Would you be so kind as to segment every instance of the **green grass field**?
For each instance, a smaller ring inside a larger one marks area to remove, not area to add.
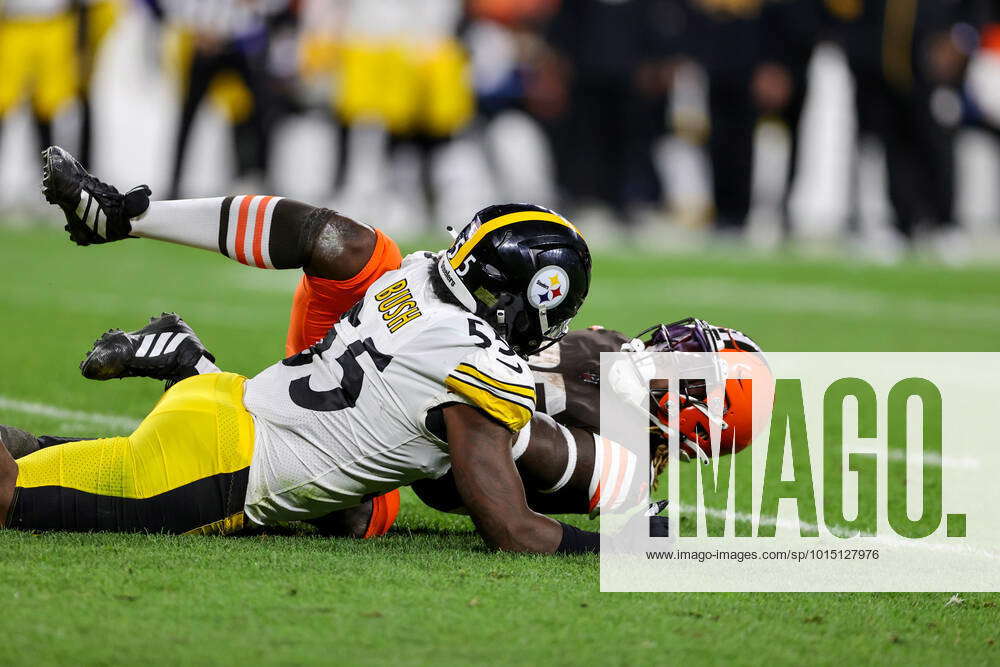
[[[995,664],[1000,662],[1000,595],[962,594],[963,603],[947,605],[948,594],[600,594],[597,557],[523,557],[486,552],[467,519],[434,513],[405,492],[400,520],[388,538],[363,543],[284,533],[235,538],[0,533],[0,664],[240,663],[435,664],[491,663],[574,664],[754,664],[777,663]],[[18,231],[0,228],[0,336],[0,420],[38,433],[104,435],[123,433],[151,407],[162,388],[144,380],[92,384],[79,376],[77,364],[96,336],[110,327],[135,328],[162,310],[177,310],[197,329],[227,369],[251,375],[281,356],[290,292],[298,276],[249,269],[209,254],[142,241],[76,249],[54,230]],[[576,325],[598,323],[628,331],[693,314],[750,332],[767,350],[996,350],[1000,323],[1000,270],[952,270],[926,264],[881,269],[784,257],[759,259],[700,253],[659,256],[622,254],[596,257],[593,291]]]

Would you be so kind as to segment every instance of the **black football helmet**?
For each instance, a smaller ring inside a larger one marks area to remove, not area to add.
[[[526,357],[556,342],[566,334],[571,319],[576,315],[588,292],[591,272],[591,257],[585,241],[574,225],[549,209],[529,204],[492,205],[479,211],[438,260],[438,270],[445,284],[463,306],[488,322],[520,356]]]

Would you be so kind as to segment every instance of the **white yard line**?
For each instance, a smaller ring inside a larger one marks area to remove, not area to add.
[[[974,470],[979,468],[981,463],[978,459],[971,457],[956,457],[942,456],[934,454],[924,454],[923,457],[926,464],[930,466],[954,469]],[[905,462],[907,458],[906,452],[902,450],[895,449],[887,451],[889,461],[901,461]],[[920,464],[920,458],[915,456],[914,463]]]
[[[101,426],[126,432],[132,432],[138,425],[140,421],[126,416],[95,413],[65,409],[53,405],[35,402],[24,401],[6,396],[0,394],[0,409],[9,411],[61,420],[67,422],[90,424]]]

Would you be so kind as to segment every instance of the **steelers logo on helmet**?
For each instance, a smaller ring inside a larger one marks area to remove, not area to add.
[[[548,265],[542,268],[535,273],[527,289],[528,302],[536,309],[544,308],[548,309],[555,308],[565,299],[570,290],[570,281],[566,271],[557,266]]]

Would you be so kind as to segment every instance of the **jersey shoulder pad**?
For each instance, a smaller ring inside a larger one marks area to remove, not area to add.
[[[518,432],[530,421],[535,409],[536,398],[533,375],[524,361],[506,349],[505,344],[495,342],[490,347],[478,348],[465,356],[450,372],[444,382],[451,392],[460,396],[467,402],[479,408],[513,432]]]
[[[416,264],[424,264],[435,259],[435,254],[427,251],[418,251],[406,255],[401,261],[401,268],[409,268],[409,266]]]

